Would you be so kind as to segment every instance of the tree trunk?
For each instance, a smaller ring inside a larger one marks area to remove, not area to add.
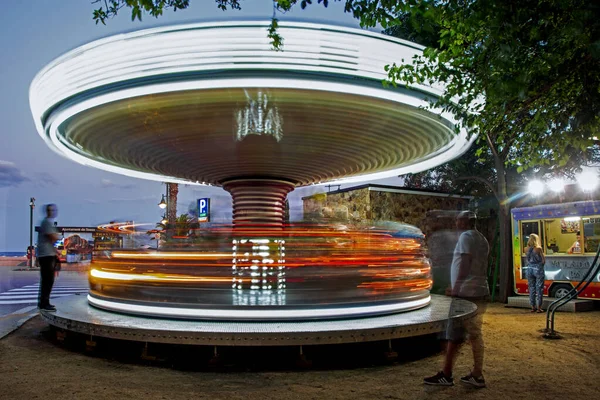
[[[178,188],[178,184],[174,183],[167,183],[168,202],[167,203],[167,216],[168,224],[171,225],[175,224],[177,219],[177,208]]]
[[[500,258],[499,263],[499,287],[498,300],[501,302],[506,303],[513,290],[512,287],[513,274],[512,263],[511,235],[510,212],[510,207],[505,200],[500,204],[499,211]]]
[[[177,208],[178,188],[178,184],[174,183],[166,183],[167,189],[167,207],[166,211],[167,223],[167,238],[169,239],[172,237],[176,227],[177,219]]]
[[[499,294],[498,298],[500,302],[506,303],[509,297],[512,293],[512,276],[513,278],[511,241],[512,236],[510,214],[510,206],[507,191],[507,178],[503,160],[495,154],[494,160],[497,173],[497,184],[498,186],[496,195],[499,203],[499,230],[500,238],[499,287]]]

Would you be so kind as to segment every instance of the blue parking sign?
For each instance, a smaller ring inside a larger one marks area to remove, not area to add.
[[[203,198],[197,200],[198,208],[198,222],[209,222],[210,210],[210,198]]]

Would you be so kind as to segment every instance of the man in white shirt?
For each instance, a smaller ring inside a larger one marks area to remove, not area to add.
[[[56,256],[56,251],[54,244],[60,237],[54,223],[54,219],[57,214],[57,208],[55,204],[49,204],[45,206],[46,212],[46,216],[42,222],[38,233],[37,252],[37,256],[40,266],[40,289],[38,301],[38,309],[50,312],[56,311],[56,307],[50,303],[50,297],[55,278]]]
[[[463,323],[450,317],[448,328],[446,333],[448,342],[443,370],[431,377],[425,378],[424,383],[429,385],[448,386],[453,385],[453,376],[452,371],[457,352],[467,335],[470,340],[473,352],[474,366],[470,374],[460,379],[464,383],[480,388],[485,386],[482,370],[483,366],[484,346],[481,329],[483,315],[486,309],[489,290],[487,279],[487,270],[489,250],[489,245],[486,239],[476,228],[476,214],[467,210],[459,214],[456,220],[456,226],[462,233],[455,248],[451,270],[451,286],[448,291],[453,298],[469,300],[477,305],[477,315]],[[459,307],[459,301],[453,301],[450,310],[450,316],[454,314],[454,309]]]

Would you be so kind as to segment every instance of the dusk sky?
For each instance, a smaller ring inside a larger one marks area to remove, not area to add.
[[[0,156],[0,251],[25,251],[29,241],[29,197],[36,197],[35,225],[42,219],[41,205],[52,202],[59,206],[58,224],[64,226],[93,226],[113,220],[131,220],[153,224],[161,218],[163,212],[156,206],[166,186],[158,182],[135,179],[83,166],[60,156],[47,147],[36,131],[29,106],[29,86],[36,73],[52,60],[74,48],[94,40],[119,33],[157,26],[189,22],[237,19],[270,19],[272,12],[272,2],[268,0],[243,0],[243,10],[222,12],[213,1],[192,1],[189,9],[174,13],[170,10],[158,20],[148,16],[142,21],[132,21],[127,9],[105,26],[94,24],[92,12],[97,5],[88,0],[32,0],[25,2],[16,2],[4,10],[1,16],[0,32],[3,54],[0,77],[0,118],[2,122]],[[328,9],[316,4],[305,10],[299,9],[278,17],[282,20],[301,20],[357,27],[359,22],[343,12],[343,3],[331,2]],[[185,212],[198,197],[210,197],[225,208],[230,207],[230,195],[221,189],[196,186],[181,186],[178,204],[178,213]],[[293,218],[301,217],[301,197],[325,189],[314,187],[297,189],[290,196]],[[386,184],[398,184],[400,179],[385,179]]]

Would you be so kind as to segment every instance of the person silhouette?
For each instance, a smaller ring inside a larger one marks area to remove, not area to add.
[[[424,379],[424,385],[449,386],[454,385],[453,368],[457,353],[465,339],[469,337],[471,344],[474,362],[473,368],[470,374],[461,378],[460,382],[479,388],[486,386],[483,374],[484,345],[482,332],[483,316],[487,307],[487,298],[489,294],[489,288],[487,278],[487,270],[489,250],[489,244],[487,240],[476,228],[476,213],[469,211],[463,211],[457,216],[456,227],[461,233],[455,248],[451,268],[451,285],[448,292],[453,298],[450,308],[450,317],[460,308],[464,300],[471,301],[477,305],[476,315],[463,323],[455,318],[450,318],[446,332],[447,345],[443,369],[435,375]]]
[[[56,254],[54,243],[60,239],[58,231],[54,223],[54,219],[57,215],[58,210],[55,204],[49,204],[45,206],[46,215],[41,224],[38,234],[38,242],[37,255],[40,267],[40,289],[38,301],[38,309],[52,312],[56,311],[56,307],[50,303],[50,297],[55,278]]]

